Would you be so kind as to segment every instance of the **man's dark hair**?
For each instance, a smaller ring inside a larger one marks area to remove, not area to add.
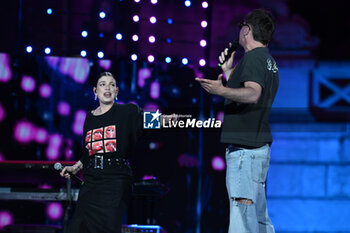
[[[109,76],[113,78],[116,82],[117,85],[117,80],[116,78],[112,73],[108,72],[103,72],[99,74],[93,81],[93,87],[97,87],[97,84],[99,79],[104,76]]]
[[[265,45],[267,45],[271,39],[273,34],[275,30],[275,23],[273,18],[271,14],[265,10],[263,9],[258,9],[254,10],[248,14],[245,20],[247,24],[251,25],[254,40],[258,41]]]

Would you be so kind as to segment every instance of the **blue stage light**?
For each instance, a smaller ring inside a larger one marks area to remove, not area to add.
[[[165,59],[166,63],[170,63],[171,62],[171,58],[170,57],[166,57]]]
[[[135,61],[139,58],[138,57],[136,54],[132,54],[131,57],[132,60]]]
[[[186,65],[188,64],[188,59],[187,58],[183,58],[182,61],[183,64]]]
[[[85,50],[82,50],[80,53],[80,54],[82,57],[86,57],[87,53]]]
[[[46,47],[44,51],[46,53],[44,54],[48,54],[47,55],[51,53],[51,49],[48,47]]]
[[[102,11],[99,13],[99,17],[102,19],[104,19],[106,17],[106,13]]]
[[[190,0],[186,0],[184,3],[186,7],[192,6],[191,5],[191,1]]]
[[[101,33],[99,33],[99,37],[102,38],[104,37],[104,35],[101,31]]]
[[[166,42],[167,40],[167,43],[171,43],[172,42],[171,38],[167,38]]]
[[[117,33],[115,37],[116,37],[117,40],[121,40],[123,37],[121,33]]]
[[[53,12],[54,11],[50,8],[48,8],[46,12],[47,12],[47,14],[51,15]]]
[[[100,50],[97,54],[98,57],[102,59],[104,57],[104,53],[101,51]]]
[[[173,22],[173,21],[170,17],[168,20],[168,24],[172,24]]]
[[[31,53],[33,50],[32,46],[27,46],[26,49],[27,53]]]
[[[84,38],[88,36],[88,32],[85,30],[84,29],[81,33],[82,37],[84,37]]]

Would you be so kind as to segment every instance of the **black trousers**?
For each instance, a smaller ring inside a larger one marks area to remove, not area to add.
[[[86,179],[79,193],[78,201],[74,215],[68,229],[68,233],[121,233],[121,229],[123,214],[131,197],[132,181],[131,177],[126,175],[116,175],[118,176],[100,178]]]

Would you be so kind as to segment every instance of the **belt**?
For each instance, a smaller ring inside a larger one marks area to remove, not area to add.
[[[120,168],[125,166],[129,166],[130,164],[129,160],[122,158],[109,157],[101,155],[97,155],[89,157],[87,168],[101,169]]]
[[[260,147],[254,147],[242,145],[230,144],[227,147],[227,148],[229,152],[229,153],[240,150],[246,149],[250,150],[248,149],[255,149]]]

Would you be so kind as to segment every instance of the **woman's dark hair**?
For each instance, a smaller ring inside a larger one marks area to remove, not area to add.
[[[258,41],[265,45],[267,45],[271,39],[273,34],[275,30],[275,23],[273,18],[271,14],[265,10],[263,9],[258,9],[254,10],[248,14],[245,20],[247,24],[251,25],[254,40]]]
[[[93,86],[96,87],[97,87],[98,80],[102,77],[105,76],[109,76],[113,78],[116,82],[117,84],[117,80],[116,78],[112,73],[108,72],[103,72],[99,74],[93,81]]]

